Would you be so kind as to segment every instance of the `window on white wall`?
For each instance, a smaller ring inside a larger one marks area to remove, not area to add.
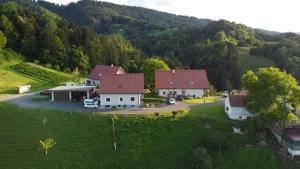
[[[163,91],[163,95],[167,94],[165,93],[167,92]]]
[[[123,98],[121,96],[120,98],[120,102],[123,102]]]
[[[135,97],[131,97],[130,101],[131,99],[131,101],[135,101]]]
[[[110,98],[106,98],[106,102],[110,102],[111,99]]]

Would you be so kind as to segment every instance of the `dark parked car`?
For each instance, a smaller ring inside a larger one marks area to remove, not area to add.
[[[41,90],[40,95],[49,96],[51,95],[51,92],[47,90],[43,91],[42,92]]]

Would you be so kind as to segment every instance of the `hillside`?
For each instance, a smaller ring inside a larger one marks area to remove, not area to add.
[[[8,40],[5,48],[10,48],[22,54],[26,61],[33,62],[37,61],[41,64],[48,65],[57,70],[67,72],[78,71],[85,75],[95,64],[120,65],[128,72],[142,72],[142,68],[145,59],[152,57],[159,58],[168,64],[169,68],[188,69],[206,69],[210,83],[219,90],[229,90],[235,88],[240,88],[241,76],[246,70],[271,65],[271,62],[263,58],[268,58],[275,62],[275,66],[288,71],[300,79],[299,62],[300,52],[300,36],[292,33],[286,33],[282,34],[270,31],[253,29],[245,25],[224,20],[214,21],[175,15],[144,8],[127,6],[90,0],[83,0],[63,6],[57,5],[43,1],[36,2],[29,0],[0,0],[0,29]],[[264,46],[279,43],[288,44],[274,52],[260,52],[251,56],[240,50],[241,47],[250,48],[261,48],[267,50]],[[263,64],[257,63],[258,57]]]
[[[173,120],[170,112],[158,118],[153,115],[116,115],[115,126],[117,145],[117,151],[114,150],[112,136],[111,119],[112,115],[108,115],[89,113],[79,113],[58,111],[54,111],[43,109],[21,109],[6,103],[0,102],[0,160],[1,168],[9,169],[32,168],[55,169],[63,168],[72,169],[94,169],[98,168],[105,169],[137,169],[141,168],[146,169],[192,169],[187,164],[193,150],[200,146],[206,147],[210,136],[220,135],[222,140],[224,139],[229,147],[220,154],[214,147],[209,151],[215,169],[283,169],[285,168],[276,154],[270,147],[257,145],[255,137],[249,135],[234,135],[232,132],[232,122],[225,115],[223,106],[205,107],[192,109],[190,113],[186,116],[177,120]],[[43,140],[47,138],[53,138],[57,143],[53,148],[49,149],[47,157],[40,147],[39,140]],[[208,130],[205,126],[205,121],[211,126]]]
[[[77,25],[84,26],[93,26],[98,33],[113,33],[125,31],[128,32],[132,31],[139,32],[139,31],[146,32],[151,32],[164,29],[177,27],[192,26],[204,26],[212,22],[212,20],[206,19],[200,19],[193,17],[181,16],[145,8],[120,5],[105,2],[89,0],[82,0],[76,3],[72,3],[66,6],[60,6],[44,1],[38,1],[38,4],[64,17],[68,20]]]
[[[68,81],[72,81],[74,82],[79,80],[79,77],[69,74],[58,71],[38,65],[31,63],[25,63],[20,60],[12,59],[6,59],[5,61],[1,62],[2,55],[3,51],[0,51],[1,54],[0,59],[0,94],[17,94],[17,87],[23,85],[32,85],[32,91],[36,91],[52,87],[57,85],[61,85]],[[17,67],[17,69],[14,68]]]
[[[276,66],[274,62],[270,59],[265,57],[254,55],[249,54],[249,51],[250,49],[246,47],[241,47],[239,48],[238,49],[238,53],[240,57],[241,71],[242,73],[246,73],[247,70],[254,70],[254,71],[261,67],[267,67]]]

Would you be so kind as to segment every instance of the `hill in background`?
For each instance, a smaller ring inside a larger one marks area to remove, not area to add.
[[[160,58],[168,64],[170,68],[187,69],[206,69],[210,83],[219,90],[229,90],[235,88],[240,88],[241,75],[247,70],[251,69],[255,70],[259,67],[274,65],[289,72],[300,80],[300,36],[292,33],[280,33],[254,29],[242,24],[238,24],[224,20],[215,21],[175,15],[144,8],[127,6],[89,0],[83,0],[63,6],[42,1],[34,2],[30,0],[0,0],[0,28],[7,40],[7,47],[23,55],[26,61],[47,65],[57,70],[67,72],[80,71],[84,76],[95,64],[120,65],[128,72],[142,72],[141,68],[145,59],[152,57]]]

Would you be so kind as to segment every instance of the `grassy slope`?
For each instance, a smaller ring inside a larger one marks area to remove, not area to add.
[[[231,131],[231,123],[224,114],[222,106],[218,106],[209,108],[198,108],[193,110],[190,115],[177,121],[173,121],[168,117],[158,119],[151,116],[138,117],[134,116],[119,117],[116,121],[116,129],[117,151],[113,151],[111,121],[110,116],[71,113],[36,109],[34,111],[30,109],[19,109],[13,106],[0,102],[0,168],[42,168],[46,169],[67,168],[73,168],[130,169],[134,168],[153,169],[182,169],[187,168],[186,161],[192,150],[198,146],[205,145],[207,136],[212,133],[220,133],[229,139],[236,148],[227,152],[223,153],[222,158],[218,158],[217,154],[211,153],[217,169],[265,169],[269,168],[276,169],[283,169],[278,159],[269,148],[257,146],[250,148],[245,148],[244,145],[252,142],[249,137],[233,135]],[[40,148],[39,140],[51,137],[55,139],[57,143],[54,148],[50,150],[47,158]],[[199,116],[208,117],[211,125],[211,129],[206,129],[203,124]]]
[[[261,67],[266,67],[275,66],[275,64],[272,60],[261,56],[251,55],[249,54],[249,50],[251,49],[244,47],[239,47],[238,50],[238,52],[240,56],[240,61],[241,65],[242,73],[244,73],[248,70],[256,70]]]
[[[16,94],[17,92],[17,87],[22,85],[26,85],[28,84],[32,85],[32,90],[35,91],[40,90],[58,85],[59,84],[52,84],[48,82],[38,79],[38,77],[33,77],[24,75],[16,72],[9,68],[10,66],[19,63],[16,61],[11,61],[4,63],[0,64],[0,94]],[[72,75],[67,74],[57,71],[47,68],[41,66],[37,66],[47,71],[50,71],[55,73],[56,74],[60,75],[69,76],[71,77]]]

